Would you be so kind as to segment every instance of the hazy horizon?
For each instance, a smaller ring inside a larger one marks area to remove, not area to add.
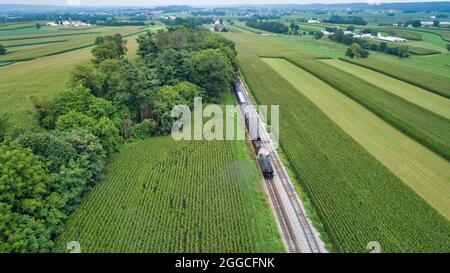
[[[367,1],[359,0],[284,0],[280,1],[268,0],[217,0],[213,3],[209,0],[187,0],[183,1],[177,0],[168,0],[164,1],[158,0],[154,1],[142,0],[21,0],[17,1],[5,0],[0,0],[0,4],[22,4],[45,5],[60,5],[71,6],[75,5],[90,6],[153,6],[160,5],[158,6],[177,5],[194,5],[208,6],[231,5],[243,5],[247,4],[251,5],[260,4],[333,4],[356,3],[395,3],[418,2],[450,2],[447,0],[434,0],[430,1],[424,0],[365,0]]]

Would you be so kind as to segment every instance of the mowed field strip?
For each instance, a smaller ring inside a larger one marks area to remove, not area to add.
[[[446,118],[450,119],[450,99],[438,95],[413,85],[372,70],[367,68],[339,60],[329,59],[331,60],[321,60],[321,61],[351,74],[381,88],[422,107],[438,114]]]
[[[283,59],[271,58],[264,58],[263,60],[313,102],[331,119],[342,128],[368,151],[408,185],[438,211],[448,219],[450,219],[450,163],[420,144],[405,135],[360,105],[333,88],[302,69]]]
[[[33,104],[34,99],[38,100],[51,98],[52,95],[66,87],[69,80],[72,69],[78,64],[88,60],[91,56],[90,48],[85,48],[64,53],[13,64],[4,67],[0,67],[0,115],[8,114],[12,126],[21,128],[35,125],[34,109]],[[127,56],[131,59],[135,59],[138,45],[134,37],[130,36],[127,43]]]

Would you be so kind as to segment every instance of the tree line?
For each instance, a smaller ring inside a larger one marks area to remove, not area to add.
[[[269,21],[258,21],[258,20],[254,18],[246,21],[246,26],[258,29],[264,30],[270,32],[284,34],[288,32],[289,28],[284,24],[279,22]]]
[[[397,46],[389,46],[389,44],[385,42],[372,42],[366,39],[362,39],[357,37],[353,37],[353,35],[349,34],[344,34],[344,31],[341,29],[337,29],[333,34],[329,36],[330,40],[350,46],[350,45],[355,44],[359,45],[363,49],[361,51],[363,55],[367,54],[368,57],[368,52],[363,52],[363,50],[369,50],[377,51],[382,52],[393,55],[403,58],[409,57],[409,53],[408,46],[403,45]],[[348,49],[346,53],[349,53]]]
[[[126,41],[119,34],[97,38],[92,52],[93,58],[88,62],[80,64],[73,69],[68,88],[49,100],[35,102],[40,128],[7,136],[0,134],[4,139],[0,144],[0,227],[0,252],[48,252],[52,250],[67,218],[80,204],[83,194],[102,180],[104,168],[109,159],[126,139],[168,134],[174,121],[169,114],[173,106],[179,104],[192,105],[194,96],[201,96],[207,102],[219,101],[223,92],[229,90],[238,68],[234,45],[231,41],[202,29],[190,29],[183,26],[176,26],[154,33],[150,31],[139,37],[138,59],[132,62],[126,58]],[[0,118],[0,131],[7,122]]]
[[[325,19],[324,21],[325,23],[338,24],[344,24],[361,25],[365,25],[368,23],[362,17],[354,16],[350,16],[344,17],[336,15],[332,15],[329,19]]]

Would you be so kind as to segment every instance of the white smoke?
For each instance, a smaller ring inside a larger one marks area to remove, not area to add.
[[[67,4],[70,6],[77,6],[81,5],[81,0],[66,0]]]

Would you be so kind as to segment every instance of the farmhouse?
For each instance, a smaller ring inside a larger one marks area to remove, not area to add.
[[[391,36],[382,36],[379,32],[377,36],[378,40],[379,40],[391,42],[407,42],[408,40],[403,38]]]
[[[64,21],[60,19],[58,22],[58,23],[53,22],[49,22],[45,25],[50,26],[65,26],[78,27],[91,26],[91,24],[82,22],[80,21],[74,21],[70,20],[68,21]]]
[[[376,37],[372,35],[367,33],[366,34],[362,33],[363,34],[354,34],[353,37],[356,38],[362,38],[360,39],[365,38],[374,38]]]
[[[320,21],[318,20],[308,20],[307,23],[320,23]]]
[[[433,26],[433,21],[421,21],[421,23],[422,27]]]
[[[221,20],[216,20],[214,24],[214,31],[217,32],[229,32],[229,31],[221,22]]]

